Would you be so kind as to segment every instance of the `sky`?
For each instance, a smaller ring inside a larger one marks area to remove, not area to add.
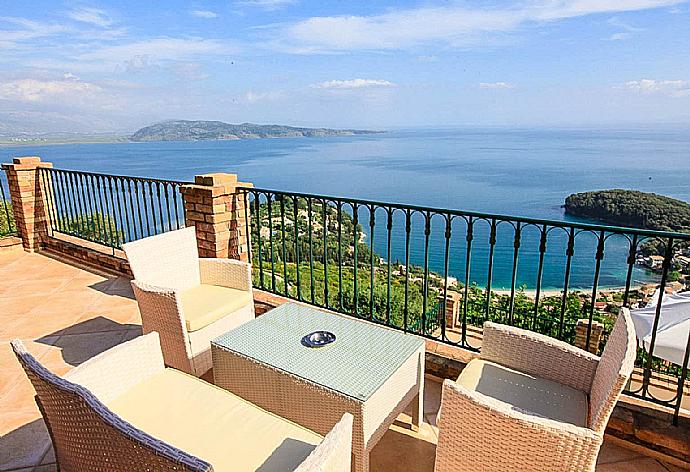
[[[165,119],[195,119],[314,126],[387,129],[401,127],[506,126],[609,126],[690,124],[690,3],[680,0],[495,0],[464,1],[250,0],[143,2],[139,0],[61,2],[53,0],[0,0],[0,132],[126,132]]]

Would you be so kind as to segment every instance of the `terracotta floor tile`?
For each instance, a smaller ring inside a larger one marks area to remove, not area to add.
[[[599,472],[668,472],[668,469],[666,468],[654,459],[648,458],[640,458],[627,461],[617,462],[597,465],[596,471]]]
[[[637,458],[643,457],[638,453],[607,441],[604,441],[599,454],[597,462],[599,464],[616,463],[614,462],[628,461]]]

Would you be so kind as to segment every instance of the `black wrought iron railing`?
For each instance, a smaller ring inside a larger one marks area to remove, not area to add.
[[[187,182],[104,174],[48,168],[39,168],[39,182],[45,193],[50,231],[73,236],[113,248],[120,248],[124,243],[183,227],[185,222],[183,201],[180,192],[180,186]]]
[[[13,212],[9,186],[4,172],[0,172],[0,237],[17,235],[18,231]]]
[[[525,328],[575,343],[577,320],[588,320],[585,347],[592,347],[594,321],[604,324],[603,344],[620,308],[646,303],[644,285],[658,286],[662,293],[677,275],[676,258],[690,247],[690,234],[661,232],[574,222],[526,218],[253,188],[243,188],[246,210],[252,214],[247,226],[255,286],[279,295],[362,318],[445,343],[476,351],[481,347],[481,326],[487,319]],[[627,393],[673,408],[677,419],[686,390],[690,336],[682,365],[671,365],[653,355],[661,307],[658,303],[651,346],[638,357],[639,377],[628,386]],[[461,308],[447,320],[444,308],[432,309],[437,303],[456,298]],[[639,264],[651,258],[658,267],[646,268]],[[658,382],[665,378],[666,388]]]

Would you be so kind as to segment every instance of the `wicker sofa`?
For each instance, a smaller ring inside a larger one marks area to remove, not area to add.
[[[614,407],[632,371],[636,353],[636,344],[633,326],[628,309],[623,309],[619,316],[601,357],[596,356],[549,337],[512,327],[490,323],[485,324],[480,358],[470,361],[456,381],[444,380],[438,421],[439,437],[436,455],[435,472],[494,472],[516,471],[569,472],[594,471],[605,428]]]
[[[157,333],[150,333],[110,349],[75,368],[62,378],[49,371],[27,352],[20,340],[12,341],[12,348],[37,392],[37,401],[49,430],[60,470],[86,472],[119,471],[247,471],[350,472],[351,463],[352,415],[346,414],[325,437],[268,412],[226,391],[188,374],[164,366]]]
[[[194,226],[135,241],[122,245],[135,278],[131,283],[140,309],[144,334],[155,331],[160,334],[161,345],[166,365],[188,373],[200,376],[211,368],[210,340],[254,318],[254,311],[250,265],[236,260],[226,259],[199,258]]]

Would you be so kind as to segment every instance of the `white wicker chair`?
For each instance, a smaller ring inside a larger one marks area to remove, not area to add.
[[[159,332],[163,356],[166,364],[179,370],[200,376],[211,368],[210,340],[254,318],[254,309],[251,278],[251,266],[246,263],[230,259],[199,258],[194,226],[183,229],[169,232],[128,243],[123,246],[135,279],[132,284],[141,314],[144,335],[154,331]]]
[[[507,326],[490,323],[485,324],[480,358],[472,360],[464,369],[457,381],[444,380],[438,424],[439,434],[435,467],[435,472],[508,472],[512,471],[571,472],[594,471],[605,428],[614,407],[633,369],[636,352],[635,334],[629,312],[624,308],[619,316],[601,357],[543,335]]]
[[[192,376],[164,366],[157,333],[150,333],[109,349],[75,368],[62,378],[49,371],[27,352],[20,340],[12,341],[12,347],[36,391],[36,400],[49,430],[59,470],[86,472],[165,472],[238,472],[243,471],[350,472],[353,417],[347,412],[324,437],[260,408],[233,394]]]

